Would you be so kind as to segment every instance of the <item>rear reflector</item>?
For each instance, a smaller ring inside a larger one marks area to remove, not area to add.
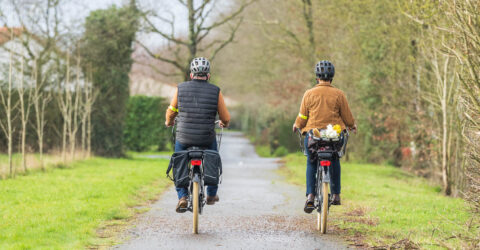
[[[200,166],[202,162],[201,160],[192,160],[191,163],[191,165],[198,166]]]
[[[321,161],[320,164],[322,166],[330,166],[331,165],[331,161]]]

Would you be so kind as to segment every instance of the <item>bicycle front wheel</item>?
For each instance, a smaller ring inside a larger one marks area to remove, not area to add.
[[[328,206],[329,200],[328,193],[329,183],[322,183],[322,197],[323,199],[322,204],[321,215],[319,215],[320,229],[321,233],[324,234],[326,233],[327,224]]]
[[[193,194],[192,192],[193,198],[193,232],[194,234],[198,234],[198,230],[199,204],[199,183],[197,182],[193,182]]]

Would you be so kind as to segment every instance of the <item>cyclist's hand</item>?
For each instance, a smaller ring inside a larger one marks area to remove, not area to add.
[[[222,121],[219,121],[219,127],[221,128],[225,128],[226,127],[226,123],[225,125]]]
[[[167,127],[172,127],[174,125],[174,121],[172,124],[167,123],[167,120],[165,123],[166,128]]]
[[[296,125],[295,124],[294,122],[292,129],[292,132],[295,133],[297,129]]]
[[[353,134],[357,134],[357,125],[356,124],[351,128],[349,129],[355,133]]]

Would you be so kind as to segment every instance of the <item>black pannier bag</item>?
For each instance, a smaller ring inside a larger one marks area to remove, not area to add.
[[[222,173],[222,164],[220,156],[218,152],[213,150],[205,150],[203,155],[204,177],[204,184],[208,186],[209,185],[218,185],[220,181],[220,177]]]
[[[190,179],[189,176],[189,152],[187,151],[178,151],[180,152],[176,152],[172,155],[167,171],[167,176],[172,168],[173,171],[173,180],[175,184],[176,187],[188,187]]]

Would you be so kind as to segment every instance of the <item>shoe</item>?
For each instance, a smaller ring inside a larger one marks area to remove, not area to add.
[[[312,211],[315,209],[314,202],[315,196],[313,194],[309,194],[307,197],[307,200],[305,204],[304,211],[304,212],[309,214],[313,212]]]
[[[341,203],[340,194],[334,194],[333,197],[332,205],[341,205]]]
[[[188,204],[187,197],[182,197],[179,201],[176,207],[176,212],[179,213],[183,213],[187,211],[187,208]]]
[[[214,205],[216,201],[217,203],[219,200],[219,196],[217,195],[214,196],[213,197],[211,196],[207,196],[206,203],[208,205]]]

